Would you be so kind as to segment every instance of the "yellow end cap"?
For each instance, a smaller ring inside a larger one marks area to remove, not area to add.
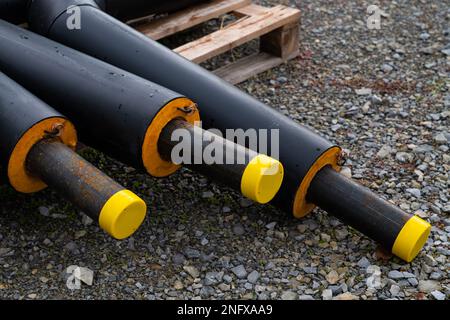
[[[413,216],[412,218],[408,220],[399,233],[392,248],[392,253],[399,257],[407,262],[411,262],[418,254],[426,242],[431,230],[431,225],[427,222],[417,216]]]
[[[100,227],[113,237],[119,240],[125,239],[133,234],[137,230],[144,220],[146,215],[147,207],[144,201],[132,192],[128,190],[122,190],[113,195],[105,204],[100,213],[99,220]]]
[[[245,169],[241,179],[241,191],[244,196],[257,202],[263,204],[267,203],[273,199],[281,187],[284,175],[284,168],[280,162],[272,158],[265,155],[259,155],[252,159]]]

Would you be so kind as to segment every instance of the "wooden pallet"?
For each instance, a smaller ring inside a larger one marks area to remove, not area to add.
[[[194,41],[185,44],[175,49],[175,52],[196,63],[200,63],[226,52],[255,39],[260,39],[260,49],[258,53],[222,67],[214,71],[219,76],[233,84],[241,83],[253,76],[275,67],[299,55],[299,33],[300,11],[296,9],[280,5],[270,8],[253,4],[251,0],[215,0],[200,5],[194,6],[162,18],[134,25],[136,29],[154,40],[159,40],[226,14],[232,14],[236,16],[237,20],[221,29]]]

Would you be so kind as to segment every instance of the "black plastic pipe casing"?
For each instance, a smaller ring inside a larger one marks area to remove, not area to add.
[[[385,248],[392,248],[396,240],[398,235],[409,219],[411,219],[411,215],[406,213],[401,209],[376,195],[368,189],[328,167],[320,171],[312,182],[308,196],[309,200],[320,205],[321,208],[332,213],[344,222],[383,244]],[[364,208],[364,214],[361,214],[361,208]]]
[[[0,18],[12,23],[17,24],[25,22],[27,18],[27,7],[30,0],[0,0]]]
[[[161,154],[170,160],[173,148],[180,142],[172,139],[174,131],[182,129],[189,133],[191,150],[190,149],[187,167],[193,170],[204,174],[207,176],[214,176],[219,181],[238,190],[241,188],[242,176],[250,161],[259,154],[232,142],[193,126],[181,120],[176,119],[168,124],[162,131],[159,141],[159,149]],[[221,150],[222,159],[218,159],[217,163],[213,165],[204,165],[203,154],[195,153],[196,141],[200,141],[203,151],[207,148],[214,148],[214,150]],[[226,156],[232,154],[235,159],[241,159],[241,162],[233,161],[233,163],[227,163]],[[197,162],[202,165],[196,165]]]
[[[47,119],[56,118],[63,118],[65,117],[33,95],[4,74],[0,71],[0,154],[1,166],[3,170],[7,169],[12,152],[23,135],[31,128],[37,124]],[[4,170],[3,175],[8,174]],[[3,51],[3,46],[0,51]]]
[[[120,20],[124,21],[147,16],[154,14],[170,13],[203,2],[211,1],[209,0],[95,0],[101,9]]]
[[[0,20],[0,68],[9,76],[49,104],[56,107],[73,121],[78,129],[82,140],[112,156],[137,167],[143,167],[142,149],[147,130],[155,116],[164,106],[175,99],[183,97],[178,94],[134,75],[33,33]]]
[[[53,16],[51,27],[44,28],[40,21],[33,18],[53,12],[51,0],[35,0],[30,8],[30,25],[33,30],[76,49],[103,60],[186,95],[198,104],[205,129],[216,128],[225,133],[225,129],[268,129],[268,141],[271,141],[271,129],[279,130],[280,144],[280,160],[285,168],[285,177],[283,185],[274,202],[278,206],[291,213],[294,211],[294,199],[301,183],[311,168],[321,156],[332,149],[338,149],[335,145],[243,92],[199,66],[192,63],[156,42],[150,39],[93,6],[85,5],[80,7],[82,15],[82,28],[78,30],[68,30],[66,26],[67,15],[59,13]],[[64,0],[64,7],[70,4],[72,0]],[[271,155],[270,145],[267,155]],[[297,213],[293,213],[300,216],[305,212]]]

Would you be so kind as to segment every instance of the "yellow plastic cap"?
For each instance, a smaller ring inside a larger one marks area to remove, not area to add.
[[[278,161],[265,155],[258,155],[252,159],[245,169],[241,181],[241,191],[244,196],[257,202],[263,204],[267,203],[273,199],[280,189],[284,175],[284,170],[282,164]]]
[[[133,234],[137,230],[144,220],[146,215],[147,207],[144,201],[132,192],[128,190],[122,190],[113,195],[105,204],[100,213],[99,220],[100,227],[113,237],[119,240],[125,239]]]
[[[427,222],[417,216],[413,216],[412,218],[408,220],[399,233],[392,248],[392,253],[399,257],[407,262],[411,262],[418,254],[426,242],[431,230],[431,225]]]

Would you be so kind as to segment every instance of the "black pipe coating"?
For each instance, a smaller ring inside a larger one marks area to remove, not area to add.
[[[180,142],[177,140],[173,140],[173,133],[177,130],[186,130],[191,148],[187,161],[188,163],[187,167],[208,176],[213,176],[219,181],[237,190],[241,189],[242,176],[250,161],[259,154],[232,142],[198,128],[181,120],[174,120],[165,127],[162,132],[159,141],[159,148],[161,155],[165,157],[169,160],[173,149]],[[217,162],[213,165],[204,165],[204,158],[201,153],[196,152],[196,145],[200,146],[202,150],[221,150],[216,157]],[[234,161],[227,162],[227,156],[232,155]]]
[[[23,23],[27,20],[27,7],[30,0],[0,0],[0,18],[12,23],[16,24]]]
[[[147,16],[154,14],[170,13],[176,11],[204,2],[211,1],[209,0],[95,0],[102,10],[120,20],[124,21]]]
[[[406,213],[401,209],[376,195],[368,189],[328,167],[320,171],[312,182],[309,190],[308,197],[311,202],[319,204],[321,208],[337,217],[345,223],[352,226],[373,239],[376,239],[387,248],[392,248],[398,235],[405,224],[412,216]]]
[[[156,14],[169,13],[183,9],[189,6],[198,4],[202,2],[206,2],[211,0],[95,0],[95,1],[101,9],[120,20],[124,21]],[[26,23],[28,11],[28,5],[33,0],[0,0],[0,18],[14,24]],[[56,2],[61,0],[51,0]],[[68,6],[65,9],[67,10]]]
[[[21,138],[30,128],[47,119],[58,118],[65,118],[65,117],[26,90],[0,71],[0,155],[1,167],[3,171],[2,175],[7,176],[7,170],[9,165],[9,161],[14,149]],[[2,46],[0,52],[4,51]]]

